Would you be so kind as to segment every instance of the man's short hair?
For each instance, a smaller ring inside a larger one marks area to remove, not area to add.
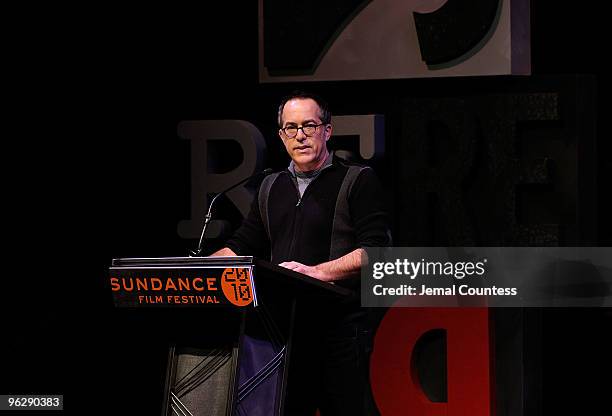
[[[282,113],[284,109],[285,104],[289,101],[295,99],[310,99],[314,100],[317,104],[319,108],[319,115],[322,123],[327,124],[331,123],[331,113],[328,105],[326,101],[322,98],[316,94],[302,91],[295,91],[290,94],[284,97],[281,101],[278,110],[278,124],[282,129]]]

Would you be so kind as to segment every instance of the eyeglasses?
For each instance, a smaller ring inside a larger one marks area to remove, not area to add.
[[[297,136],[299,130],[301,129],[306,137],[310,137],[315,134],[318,127],[329,123],[322,123],[320,124],[308,124],[301,127],[293,126],[288,126],[281,129],[288,138],[293,138]]]

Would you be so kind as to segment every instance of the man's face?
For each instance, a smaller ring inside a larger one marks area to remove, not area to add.
[[[295,137],[290,138],[285,134],[283,130],[279,130],[279,135],[282,139],[288,153],[298,170],[304,172],[311,171],[321,167],[328,155],[326,144],[332,132],[332,128],[330,124],[318,126],[313,134],[309,138],[305,135],[302,129],[299,129]],[[281,118],[283,128],[290,127],[301,127],[311,125],[321,125],[320,110],[316,102],[311,99],[292,99],[286,103],[283,109]]]

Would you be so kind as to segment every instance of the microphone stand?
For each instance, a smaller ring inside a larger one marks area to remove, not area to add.
[[[189,250],[189,257],[198,257],[202,256],[204,238],[206,229],[212,218],[212,208],[216,200],[222,195],[244,183],[252,179],[261,175],[265,176],[272,172],[272,169],[268,168],[264,170],[248,177],[243,179],[237,183],[217,194],[212,199],[207,212],[199,241],[198,246],[196,250]]]

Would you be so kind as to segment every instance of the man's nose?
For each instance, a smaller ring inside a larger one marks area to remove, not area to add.
[[[298,130],[295,139],[300,142],[305,140],[307,137],[303,131],[303,129],[301,128],[299,129]]]

